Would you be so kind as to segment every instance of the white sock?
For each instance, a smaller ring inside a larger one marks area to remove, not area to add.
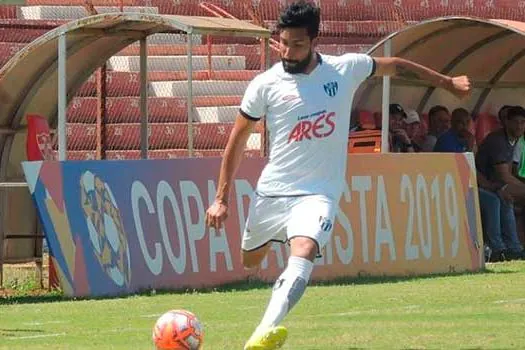
[[[284,318],[303,295],[313,269],[314,263],[301,257],[291,256],[288,261],[288,266],[278,278],[274,285],[272,295],[262,320],[256,330],[262,330],[271,327],[277,326]]]

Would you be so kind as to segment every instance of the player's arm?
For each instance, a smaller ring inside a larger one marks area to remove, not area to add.
[[[470,91],[470,82],[467,76],[460,76],[452,77],[445,75],[412,61],[397,57],[374,57],[375,65],[375,76],[395,76],[408,79],[421,80],[425,80],[437,87],[443,88],[448,90],[460,98],[466,96]]]
[[[228,199],[232,183],[236,172],[239,167],[247,141],[254,128],[257,121],[249,118],[241,111],[236,118],[235,123],[226,146],[221,164],[216,196],[215,201],[206,213],[206,224],[217,229],[221,227],[223,221],[227,218],[228,206]]]
[[[241,103],[239,113],[236,118],[234,126],[225,149],[221,165],[215,201],[206,212],[206,224],[217,229],[221,227],[223,221],[228,217],[228,200],[230,191],[236,172],[239,167],[247,141],[255,126],[262,116],[266,114],[265,75],[259,75],[251,81],[246,90]]]
[[[234,126],[225,149],[220,171],[216,197],[216,201],[227,203],[232,181],[242,159],[244,150],[249,137],[253,130],[257,121],[249,118],[240,112],[237,116]]]

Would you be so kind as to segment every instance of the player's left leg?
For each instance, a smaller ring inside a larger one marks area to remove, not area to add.
[[[284,343],[287,337],[287,329],[278,325],[303,295],[309,280],[313,267],[313,263],[318,251],[318,243],[311,238],[299,236],[290,240],[291,249],[287,267],[279,277],[274,285],[271,298],[261,322],[245,346],[244,350],[271,350],[280,348]]]
[[[271,246],[273,241],[278,241],[285,242],[287,238],[286,235],[285,225],[287,221],[286,209],[287,205],[287,200],[282,198],[262,197],[255,193],[251,200],[246,225],[243,233],[241,245],[241,260],[243,265],[246,269],[257,268],[265,258]]]
[[[303,295],[310,278],[314,264],[313,262],[318,252],[318,247],[317,243],[313,238],[299,236],[291,239],[290,242],[291,249],[287,267],[282,273],[276,281],[274,285],[271,298],[265,313],[258,329],[263,329],[277,326],[297,303]]]
[[[291,252],[287,267],[275,282],[270,301],[261,322],[244,348],[251,350],[259,349],[264,350],[278,349],[284,342],[287,334],[286,328],[277,326],[297,303],[304,293],[314,266],[313,262],[319,251],[329,239],[333,226],[335,215],[335,204],[329,199],[322,196],[310,196],[298,200],[291,210],[290,221],[288,225],[288,235],[290,240]]]

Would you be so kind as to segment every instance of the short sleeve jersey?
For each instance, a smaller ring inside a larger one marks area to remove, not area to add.
[[[281,63],[277,63],[269,70],[259,75],[249,84],[241,104],[241,114],[250,119],[257,120],[264,116],[269,133],[269,159],[259,179],[256,191],[263,196],[291,196],[313,194],[321,194],[339,200],[345,182],[348,136],[353,97],[360,84],[375,72],[375,61],[367,54],[346,54],[341,56],[318,55],[319,63],[310,74],[290,74],[285,72]]]

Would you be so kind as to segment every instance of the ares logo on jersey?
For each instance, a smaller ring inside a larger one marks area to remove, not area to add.
[[[333,112],[322,111],[310,115],[298,118],[299,120],[290,133],[288,139],[288,143],[295,142],[299,142],[305,139],[311,140],[313,138],[324,138],[330,136],[335,129],[335,120],[336,114]]]

